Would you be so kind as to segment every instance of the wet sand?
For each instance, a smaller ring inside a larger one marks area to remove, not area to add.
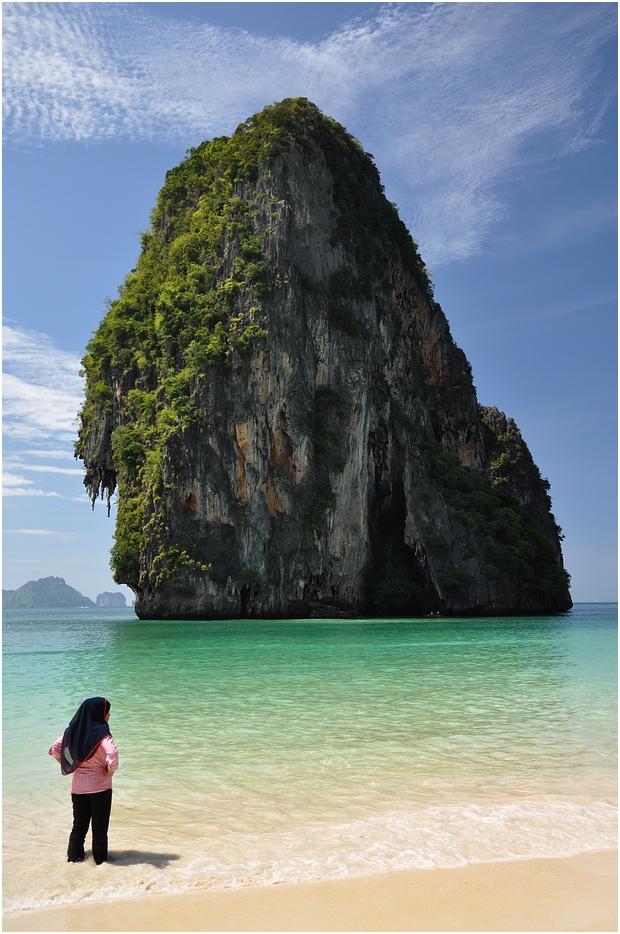
[[[3,915],[3,931],[162,931],[292,931],[562,931],[566,932],[617,931],[617,850],[602,850],[562,859],[543,859],[469,865],[456,869],[409,870],[310,883],[289,884],[139,897],[134,899],[85,902],[69,906],[9,913]]]

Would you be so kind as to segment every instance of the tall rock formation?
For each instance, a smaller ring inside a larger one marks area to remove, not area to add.
[[[76,453],[86,465],[85,483],[93,500],[119,492],[112,565],[115,580],[133,588],[138,616],[146,618],[221,618],[327,615],[360,612],[381,615],[431,612],[497,614],[557,612],[572,606],[547,489],[513,421],[478,404],[468,361],[454,342],[416,246],[384,193],[372,157],[340,126],[303,98],[272,105],[239,126],[234,135],[203,143],[166,176],[138,260],[89,345],[84,364],[88,381]]]

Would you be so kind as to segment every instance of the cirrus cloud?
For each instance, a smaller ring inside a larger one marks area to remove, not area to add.
[[[82,400],[82,379],[79,374],[81,361],[78,356],[59,349],[49,336],[38,332],[28,332],[20,328],[3,325],[3,431],[7,436],[24,441],[39,441],[46,438],[57,440],[74,439],[76,432],[76,416]],[[56,472],[58,468],[33,468]]]
[[[2,481],[4,486],[11,487],[20,487],[35,482],[20,475],[14,474],[7,471],[3,471]]]
[[[230,132],[236,123],[274,100],[302,94],[340,121],[375,153],[390,197],[396,198],[430,265],[475,254],[506,214],[500,191],[503,182],[518,167],[544,161],[595,144],[600,121],[614,91],[601,76],[599,51],[616,33],[616,5],[605,3],[470,3],[390,4],[371,20],[353,22],[316,42],[303,42],[158,16],[136,3],[4,3],[4,103],[6,139],[18,142],[117,140],[184,141],[190,146],[209,136]]]
[[[28,487],[27,488],[16,486],[4,486],[3,484],[2,493],[3,497],[11,496],[12,497],[33,497],[54,497],[61,498],[60,494],[54,491],[46,491],[39,489]]]
[[[42,537],[52,537],[62,539],[72,539],[78,537],[77,533],[65,532],[60,532],[48,529],[30,528],[16,528],[3,530],[8,534],[12,534]]]

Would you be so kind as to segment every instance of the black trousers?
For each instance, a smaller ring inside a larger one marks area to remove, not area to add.
[[[108,831],[112,799],[112,788],[102,792],[89,794],[72,794],[73,816],[73,827],[70,835],[67,855],[68,861],[82,861],[85,855],[84,848],[85,839],[92,819],[92,850],[95,863],[99,864],[107,860],[108,852]]]

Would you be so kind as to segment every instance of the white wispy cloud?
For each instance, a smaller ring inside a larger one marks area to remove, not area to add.
[[[70,475],[83,475],[83,469],[75,467],[73,468],[63,468],[52,465],[27,464],[20,461],[14,461],[15,465],[20,467],[22,470],[47,473]]]
[[[4,529],[5,533],[32,536],[52,537],[56,538],[65,539],[77,538],[79,537],[78,533],[66,532],[61,532],[45,529],[21,528],[15,529]]]
[[[140,4],[105,3],[4,3],[5,137],[18,141],[127,139],[196,143],[211,136],[232,131],[236,123],[275,99],[304,95],[341,122],[375,154],[390,197],[397,200],[430,265],[475,253],[506,213],[500,188],[514,168],[593,145],[612,90],[600,77],[599,49],[615,34],[615,5],[608,3],[401,3],[388,5],[374,20],[353,23],[316,42],[260,36],[151,14]]]
[[[84,505],[88,505],[92,510],[92,503],[89,496],[85,491],[82,495],[69,497],[70,500]],[[111,504],[113,506],[117,504],[113,500]]]
[[[35,482],[20,475],[14,474],[7,471],[3,471],[2,480],[3,486],[12,487],[19,487],[33,483]]]
[[[37,332],[28,332],[20,328],[3,325],[3,353],[4,363],[3,386],[3,432],[11,438],[28,442],[49,438],[58,441],[74,439],[76,432],[76,415],[81,404],[83,380],[79,375],[80,361],[78,356],[59,349],[50,336]],[[69,469],[37,466],[26,468],[65,473]]]
[[[31,485],[35,482],[23,476],[3,469],[2,478],[2,497],[20,497],[45,496],[60,497],[60,494],[52,491],[46,491],[35,488]]]
[[[30,457],[72,460],[73,458],[73,452],[69,449],[38,448],[40,449],[26,449],[20,453],[24,456]]]
[[[60,494],[54,491],[47,491],[30,487],[26,488],[19,486],[3,486],[2,491],[2,496],[19,497],[30,497],[34,496],[39,497],[51,497],[62,498]]]

